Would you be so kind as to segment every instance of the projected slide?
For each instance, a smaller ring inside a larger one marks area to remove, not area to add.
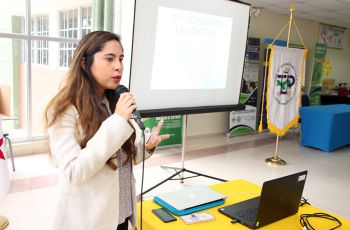
[[[153,62],[151,80],[151,90],[160,90],[169,89],[173,90],[182,89],[222,89],[226,87],[227,75],[229,61],[231,34],[232,22],[232,18],[201,13],[191,11],[159,6],[158,10],[158,14]]]
[[[210,111],[217,111],[239,103],[239,99],[248,28],[250,6],[236,1],[220,0],[141,0],[136,2],[130,77],[130,89],[137,101],[139,111],[155,112],[161,114],[163,110],[166,114],[177,113],[173,111],[184,111],[194,113],[200,111],[206,107],[216,107]]]

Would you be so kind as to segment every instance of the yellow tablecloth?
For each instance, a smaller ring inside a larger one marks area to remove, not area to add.
[[[199,230],[208,229],[212,230],[241,229],[250,229],[238,223],[232,224],[231,219],[218,212],[218,208],[242,201],[251,198],[255,197],[260,195],[261,188],[262,187],[244,180],[235,180],[233,181],[225,182],[214,185],[210,187],[228,196],[224,204],[207,210],[201,211],[210,213],[216,217],[215,221],[192,224],[189,225],[184,223],[180,217],[176,216],[177,221],[168,223],[164,223],[154,215],[151,210],[161,207],[151,200],[145,201],[143,203],[143,230],[151,230],[155,229],[168,230]],[[299,222],[300,215],[305,213],[312,214],[310,213],[322,212],[330,214],[338,218],[342,222],[342,226],[337,229],[350,229],[350,221],[346,219],[309,205],[300,206],[298,213],[294,215],[271,224],[258,229],[284,230],[285,229],[301,229],[301,226]],[[318,218],[309,220],[315,229],[329,229],[338,225],[335,222]],[[140,202],[138,205],[138,227],[140,230]]]

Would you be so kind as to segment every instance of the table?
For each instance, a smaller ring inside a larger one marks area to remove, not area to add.
[[[340,104],[335,105],[328,105],[300,107],[301,129],[301,146],[307,146],[317,148],[326,152],[331,152],[339,148],[350,144],[350,137],[349,133],[350,129],[350,105]]]
[[[238,223],[232,224],[231,219],[218,212],[218,208],[222,207],[248,199],[259,196],[261,191],[261,186],[249,182],[244,180],[234,180],[232,181],[219,183],[210,187],[228,196],[224,204],[207,210],[201,211],[210,213],[215,216],[216,221],[206,222],[188,225],[183,222],[181,218],[176,216],[177,221],[168,223],[164,223],[155,216],[150,210],[161,207],[151,200],[145,201],[143,203],[143,230],[153,230],[157,229],[166,230],[201,230],[206,229],[210,230],[233,229],[250,229]],[[306,213],[327,212],[309,205],[305,205],[299,208],[299,212],[296,214],[271,224],[270,224],[258,229],[269,229],[273,230],[290,229],[302,229],[299,220],[300,215]],[[322,226],[322,229],[329,229],[336,225],[334,222],[320,219],[321,220],[315,219],[311,223],[317,230],[317,226]],[[337,229],[350,229],[350,220],[332,214],[330,215],[337,217],[342,222],[342,226]],[[138,229],[140,229],[140,205],[138,202]]]
[[[322,95],[321,94],[320,99],[322,105],[339,104],[350,104],[350,97],[342,97],[330,95]]]

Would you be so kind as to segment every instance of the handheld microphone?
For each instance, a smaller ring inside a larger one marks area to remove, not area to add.
[[[138,111],[136,109],[131,113],[132,117],[138,125],[139,126],[141,130],[145,130],[145,127],[141,119],[141,117]],[[115,90],[115,93],[117,101],[118,101],[121,94],[124,93],[129,92],[128,88],[123,85],[119,85]]]

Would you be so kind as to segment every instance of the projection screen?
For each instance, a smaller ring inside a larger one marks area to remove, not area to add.
[[[136,0],[135,5],[135,14],[130,76],[130,90],[134,95],[138,104],[138,109],[142,115],[151,116],[226,111],[232,110],[238,105],[245,53],[249,19],[250,6],[240,2],[224,0]]]

